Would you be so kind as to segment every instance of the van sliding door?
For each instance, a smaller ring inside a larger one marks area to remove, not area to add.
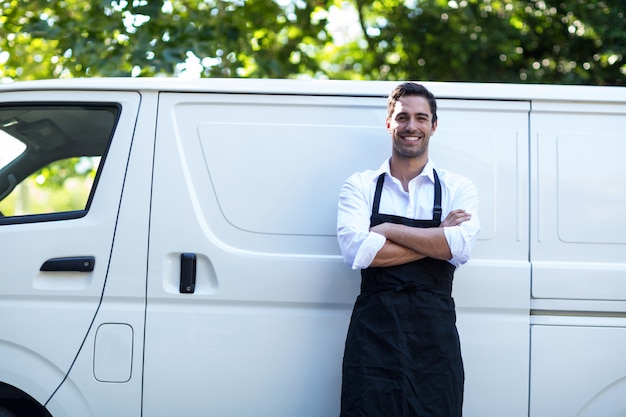
[[[337,198],[342,184],[355,171],[377,168],[390,153],[391,143],[385,127],[386,97],[238,94],[162,94],[160,100],[151,219],[147,298],[143,415],[314,417],[338,416],[343,348],[352,306],[359,290],[360,275],[342,262],[336,239]],[[455,279],[455,295],[467,380],[465,402],[466,415],[486,417],[523,417],[527,415],[529,343],[528,327],[529,295],[528,229],[524,226],[528,215],[528,102],[441,99],[438,130],[431,141],[432,158],[439,167],[466,175],[476,183],[480,195],[482,228],[472,262],[460,268]]]
[[[359,289],[359,276],[342,262],[335,235],[337,200],[342,183],[353,171],[379,165],[389,149],[384,126],[385,98],[282,96],[254,94],[162,94],[160,100],[151,222],[145,352],[144,391],[144,415],[292,417],[326,417],[338,414],[343,348],[350,312]]]

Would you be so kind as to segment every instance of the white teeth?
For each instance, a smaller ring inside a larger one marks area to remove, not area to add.
[[[413,136],[409,137],[405,137],[405,140],[414,141],[418,141],[419,139],[419,137],[416,137]]]

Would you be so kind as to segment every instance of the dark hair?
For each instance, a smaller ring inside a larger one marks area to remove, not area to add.
[[[399,85],[392,91],[388,97],[388,117],[391,117],[395,109],[396,102],[401,98],[407,96],[420,96],[425,98],[428,100],[431,111],[433,125],[437,120],[437,106],[435,97],[427,88],[420,84],[413,82],[406,82]]]

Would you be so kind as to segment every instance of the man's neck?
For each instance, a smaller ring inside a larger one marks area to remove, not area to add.
[[[402,184],[405,191],[408,191],[408,185],[411,180],[421,174],[428,160],[427,155],[417,158],[406,158],[394,156],[392,155],[390,162],[390,169],[391,175],[399,180]]]

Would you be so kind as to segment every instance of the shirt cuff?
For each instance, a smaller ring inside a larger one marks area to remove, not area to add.
[[[374,232],[370,232],[367,238],[363,241],[356,254],[352,265],[352,269],[365,269],[369,267],[379,250],[384,246],[386,239],[383,235]]]
[[[444,227],[444,234],[448,243],[452,256],[453,257],[448,261],[457,267],[467,262],[470,256],[471,246],[466,235],[461,227],[455,226],[457,227]]]

